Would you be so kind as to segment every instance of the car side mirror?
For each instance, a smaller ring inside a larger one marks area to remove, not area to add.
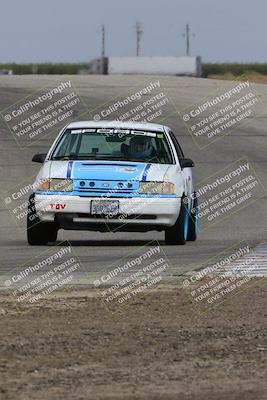
[[[180,158],[179,161],[182,169],[185,168],[189,168],[194,167],[194,164],[193,160],[192,160],[188,158]]]
[[[32,162],[43,163],[44,163],[46,156],[46,154],[37,154],[33,156],[32,161]]]

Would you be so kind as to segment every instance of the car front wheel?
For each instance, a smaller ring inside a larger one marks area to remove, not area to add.
[[[187,240],[190,241],[194,241],[197,239],[198,233],[198,199],[195,192],[194,193],[194,198],[193,205],[190,212],[189,220],[188,225],[188,229]]]
[[[185,196],[181,201],[181,206],[180,213],[178,217],[174,226],[166,229],[165,232],[165,243],[168,245],[184,245],[186,242],[188,231],[189,216],[187,206],[187,199]]]
[[[49,242],[53,242],[57,240],[58,226],[53,222],[41,222],[36,213],[34,205],[34,195],[30,195],[29,204],[27,218],[27,236],[28,244],[33,245],[45,245]]]

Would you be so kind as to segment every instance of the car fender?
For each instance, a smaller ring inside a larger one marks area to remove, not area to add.
[[[185,177],[179,165],[175,164],[177,165],[171,165],[167,170],[164,177],[164,181],[171,182],[175,184],[176,194],[178,197],[182,197],[186,192]]]
[[[194,180],[193,175],[192,169],[190,168],[185,168],[182,170],[183,178],[184,176],[185,188],[185,195],[188,199],[188,207],[190,210],[193,206],[193,194],[195,190]]]

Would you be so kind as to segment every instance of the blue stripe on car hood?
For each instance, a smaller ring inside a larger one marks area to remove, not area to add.
[[[142,181],[146,181],[147,179],[148,172],[151,166],[151,164],[147,164],[144,170],[142,178]]]
[[[113,161],[111,162],[105,162],[75,161],[73,165],[73,171],[72,175],[73,179],[88,180],[104,180],[139,180],[137,181],[143,180],[144,175],[148,165],[151,164],[137,163],[132,163],[123,162],[117,163]],[[145,175],[147,175],[148,169]]]
[[[72,169],[73,161],[71,161],[68,163],[67,172],[67,177],[66,175],[67,179],[71,179],[71,175]]]

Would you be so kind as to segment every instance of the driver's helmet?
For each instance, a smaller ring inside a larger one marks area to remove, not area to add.
[[[151,139],[145,136],[134,136],[130,141],[129,149],[129,153],[133,158],[137,158],[138,159],[150,157],[152,155],[153,147],[151,143]]]

